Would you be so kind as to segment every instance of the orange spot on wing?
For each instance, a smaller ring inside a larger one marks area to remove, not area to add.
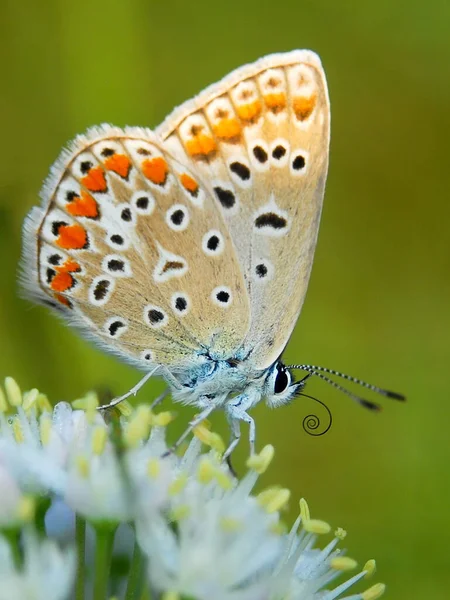
[[[167,163],[164,158],[160,157],[156,157],[151,159],[147,159],[142,162],[141,167],[144,174],[147,178],[155,184],[164,185],[167,177],[168,171],[168,167]]]
[[[70,258],[68,258],[62,265],[58,266],[55,267],[57,272],[62,273],[66,272],[70,273],[73,272],[77,272],[81,270],[79,263],[74,260]]]
[[[81,183],[89,190],[93,192],[105,192],[107,189],[107,185],[102,167],[95,167],[90,169],[89,173],[81,179]]]
[[[262,107],[260,100],[256,100],[250,103],[238,105],[236,109],[238,115],[243,121],[251,122],[257,119],[261,113]]]
[[[79,224],[77,223],[71,225],[61,225],[58,231],[58,237],[56,241],[57,245],[64,249],[81,249],[86,247],[88,242],[86,230]]]
[[[120,176],[125,179],[128,177],[131,167],[131,162],[129,158],[125,155],[121,154],[114,154],[106,159],[103,164],[107,169],[112,171],[116,173]]]
[[[215,153],[217,148],[215,141],[212,137],[204,134],[199,133],[199,134],[192,138],[186,141],[186,149],[188,153],[192,156],[200,156],[207,157]]]
[[[217,136],[218,137],[225,140],[230,140],[234,138],[238,138],[241,133],[241,128],[240,124],[238,120],[233,118],[224,118],[217,123],[214,127],[214,131]]]
[[[266,106],[274,112],[278,112],[282,110],[286,107],[286,93],[272,93],[264,95],[264,99]]]
[[[67,298],[61,294],[57,293],[55,294],[54,295],[55,299],[62,304],[70,308],[72,308],[72,305],[68,298]]]
[[[57,292],[62,292],[66,291],[71,288],[75,284],[75,280],[72,276],[71,273],[80,271],[81,269],[80,265],[77,262],[70,258],[69,258],[61,265],[56,267],[57,274],[52,278],[50,285],[51,289]]]
[[[184,173],[180,175],[180,180],[184,188],[190,192],[194,194],[197,192],[199,187],[197,182],[190,175],[186,173]]]
[[[63,272],[55,275],[52,280],[50,286],[52,290],[59,292],[63,292],[71,288],[74,284],[74,280],[71,274],[67,272]]]
[[[66,206],[67,211],[72,215],[78,217],[80,216],[90,218],[97,218],[99,214],[97,202],[95,200],[92,196],[83,190],[81,192],[81,197],[77,197],[73,200],[68,202]]]
[[[298,96],[294,97],[293,102],[293,107],[297,118],[302,121],[307,119],[312,113],[314,109],[316,102],[316,93],[308,97],[302,96]]]

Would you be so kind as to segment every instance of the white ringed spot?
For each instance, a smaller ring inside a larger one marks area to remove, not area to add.
[[[172,295],[171,300],[172,311],[179,316],[185,316],[189,312],[191,307],[191,303],[188,295],[181,292],[177,292]]]
[[[219,256],[223,251],[225,246],[225,242],[223,237],[219,230],[210,230],[203,236],[202,243],[202,248],[203,252],[209,256]]]
[[[145,190],[141,190],[134,193],[130,201],[138,215],[148,216],[151,215],[154,210],[155,206],[155,200],[152,194]]]
[[[128,324],[122,317],[114,316],[107,320],[104,326],[104,329],[108,336],[111,338],[117,339],[118,338],[125,333],[128,328]]]
[[[128,260],[123,255],[115,254],[110,254],[105,257],[102,262],[102,267],[103,271],[112,275],[115,277],[132,277],[132,272],[131,267]]]
[[[233,298],[232,297],[232,293],[230,288],[226,286],[219,286],[214,288],[211,294],[211,299],[215,305],[219,306],[222,308],[228,308],[232,303]]]
[[[146,324],[155,329],[158,329],[163,327],[167,324],[168,320],[168,316],[160,307],[150,304],[144,307],[144,320]]]
[[[176,231],[184,231],[188,227],[190,218],[189,217],[189,213],[187,207],[181,204],[174,204],[166,213],[165,221],[171,230]]]
[[[270,146],[270,156],[271,164],[277,167],[284,167],[288,163],[290,154],[290,144],[286,139],[282,138],[278,138],[272,142]]]
[[[104,275],[100,275],[95,278],[89,288],[89,301],[94,305],[98,306],[102,306],[106,304],[109,300],[114,289],[115,285],[115,279]]]

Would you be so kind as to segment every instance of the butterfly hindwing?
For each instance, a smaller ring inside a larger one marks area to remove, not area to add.
[[[26,286],[33,296],[60,309],[64,315],[96,341],[143,368],[159,363],[177,367],[194,361],[198,355],[213,347],[219,353],[240,345],[249,325],[248,299],[234,246],[220,212],[193,167],[188,167],[172,156],[151,131],[134,129],[121,130],[105,126],[78,138],[71,149],[57,162],[50,180],[43,188],[43,208],[33,210],[25,224]]]
[[[210,193],[220,210],[235,245],[251,305],[251,324],[240,351],[241,356],[249,355],[255,368],[266,368],[280,355],[293,329],[304,299],[311,269],[318,230],[328,162],[329,128],[329,104],[325,78],[319,58],[311,51],[296,51],[289,53],[269,56],[237,70],[173,112],[157,130],[168,149],[200,173]]]

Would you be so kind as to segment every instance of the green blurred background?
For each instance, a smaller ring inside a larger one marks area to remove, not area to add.
[[[310,47],[321,55],[327,74],[332,106],[331,164],[318,249],[306,303],[285,357],[288,362],[310,362],[335,368],[407,394],[407,405],[385,400],[383,413],[376,415],[366,412],[322,382],[312,381],[307,390],[326,402],[334,414],[334,425],[326,437],[312,438],[304,433],[301,420],[317,406],[305,399],[273,412],[261,405],[254,412],[258,425],[258,447],[273,441],[277,450],[275,462],[263,483],[287,486],[293,491],[289,520],[297,513],[297,497],[306,496],[315,515],[348,529],[347,548],[361,563],[373,556],[378,559],[379,577],[389,585],[389,598],[448,598],[450,581],[449,540],[449,334],[450,202],[448,189],[450,122],[450,5],[446,0],[354,2],[283,0],[272,2],[243,0],[183,2],[138,0],[17,2],[9,0],[2,10],[0,45],[2,53],[2,142],[0,150],[0,251],[2,255],[0,313],[0,376],[14,375],[24,389],[36,386],[54,399],[74,399],[90,388],[106,388],[117,394],[130,388],[141,375],[88,345],[43,307],[34,307],[17,297],[16,274],[23,216],[37,200],[41,182],[64,142],[89,126],[103,122],[154,127],[175,106],[238,66],[270,52]],[[180,408],[174,433],[183,428],[192,412]],[[140,394],[139,400],[147,400],[162,387],[159,383]],[[247,446],[244,442],[235,461],[241,471]],[[227,432],[221,414],[213,422],[220,432]]]

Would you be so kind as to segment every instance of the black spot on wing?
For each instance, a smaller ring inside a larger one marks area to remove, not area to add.
[[[287,227],[287,220],[283,217],[273,212],[270,212],[259,215],[255,220],[255,226],[259,229],[266,227],[270,227],[277,230],[283,229]]]
[[[214,190],[220,202],[223,207],[229,209],[234,206],[236,201],[234,193],[232,191],[219,187],[215,187]]]

